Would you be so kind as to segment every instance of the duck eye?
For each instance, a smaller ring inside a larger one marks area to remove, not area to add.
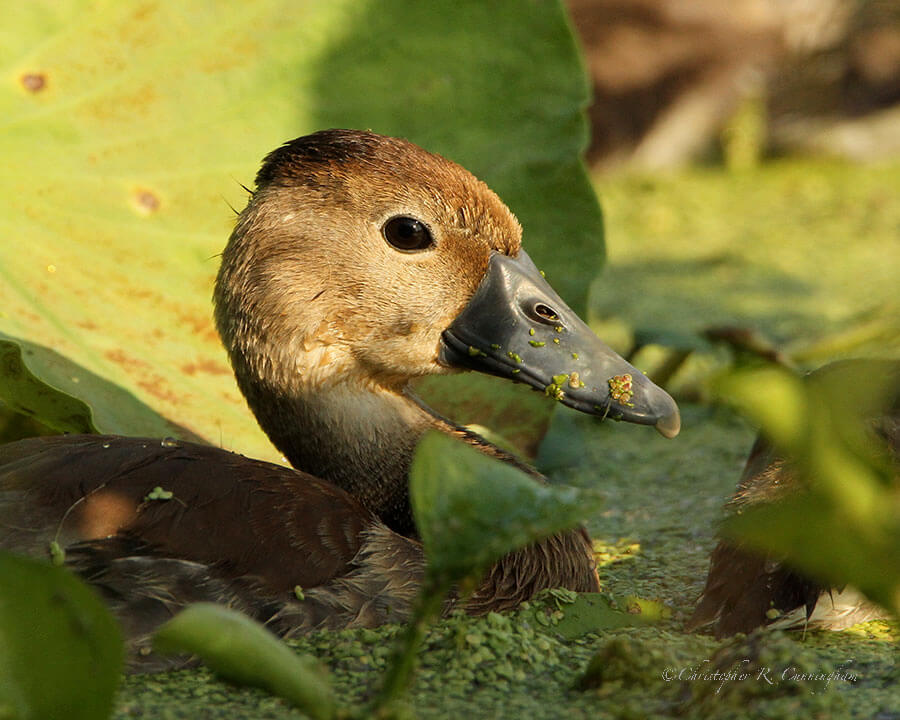
[[[388,220],[382,228],[382,232],[386,240],[396,249],[405,252],[412,252],[426,249],[434,244],[432,236],[425,224],[411,217],[399,216]]]

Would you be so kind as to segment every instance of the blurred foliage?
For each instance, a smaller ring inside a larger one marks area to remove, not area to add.
[[[234,221],[230,207],[241,208],[261,158],[281,142],[326,127],[357,127],[403,136],[465,165],[495,188],[524,222],[528,251],[556,282],[557,288],[576,309],[584,307],[587,285],[603,262],[601,214],[579,156],[587,141],[587,82],[564,11],[558,2],[383,2],[262,0],[226,10],[206,2],[108,3],[37,0],[9,7],[0,30],[0,51],[7,60],[0,98],[4,120],[0,212],[5,227],[0,245],[0,331],[5,341],[23,347],[25,367],[64,405],[76,398],[91,407],[87,422],[102,432],[206,439],[260,458],[281,459],[257,427],[238,392],[212,322],[209,298],[220,252]],[[452,416],[455,399],[508,391],[510,387],[452,379],[441,410]],[[0,390],[8,405],[41,410],[7,381]],[[519,441],[534,448],[553,404],[548,401],[538,409],[532,437]],[[490,425],[492,410],[483,404],[456,419]],[[527,403],[519,416],[536,414]]]
[[[739,102],[734,112],[721,132],[721,144],[724,163],[729,169],[740,171],[758,166],[764,153],[766,140],[766,114],[765,101],[762,91],[755,93],[747,93]]]
[[[261,687],[285,699],[315,720],[326,720],[335,717],[336,708],[326,669],[312,657],[297,654],[260,624],[239,612],[219,604],[207,603],[194,603],[157,630],[153,639],[154,651],[170,654],[185,653],[198,656],[220,676],[236,684]]]
[[[839,587],[849,584],[858,588],[872,600],[900,616],[900,480],[897,462],[871,428],[874,420],[887,416],[887,429],[900,443],[900,362],[868,360],[833,363],[803,380],[785,370],[771,367],[736,372],[717,381],[719,395],[748,415],[791,463],[800,477],[797,488],[783,488],[775,502],[744,510],[727,521],[725,531],[750,545],[773,553],[827,585]]]
[[[66,570],[41,562],[0,552],[0,718],[8,720],[101,720],[109,716],[122,665],[122,644],[120,631],[110,612],[95,594]]]
[[[812,369],[840,357],[900,357],[900,305],[897,298],[900,258],[897,230],[900,225],[900,165],[862,166],[793,160],[775,162],[729,174],[704,168],[658,177],[637,176],[599,180],[609,229],[609,263],[603,275],[593,284],[590,305],[591,326],[617,350],[653,376],[661,369],[672,379],[667,387],[682,398],[710,399],[706,380],[736,361],[755,356]]]

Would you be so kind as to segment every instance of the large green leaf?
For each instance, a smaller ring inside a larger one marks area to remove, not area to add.
[[[234,221],[229,205],[240,209],[261,157],[284,140],[327,126],[362,127],[404,136],[466,165],[495,187],[524,222],[528,249],[570,303],[583,307],[586,285],[603,260],[600,213],[578,156],[588,136],[582,110],[588,96],[583,70],[561,5],[557,2],[439,2],[332,0],[264,0],[227,6],[202,0],[168,0],[146,3],[34,0],[5,7],[0,39],[4,70],[0,91],[0,157],[0,332],[33,344],[24,362],[33,374],[61,392],[89,403],[97,429],[108,433],[193,435],[258,456],[278,457],[251,418],[237,390],[211,320],[210,294],[220,252]],[[103,391],[110,384],[124,389],[129,411],[121,412]],[[58,373],[58,356],[69,359],[72,372]]]
[[[575,526],[603,506],[603,497],[599,492],[566,487],[544,485],[509,464],[489,457],[463,443],[434,431],[425,437],[417,448],[410,474],[410,492],[413,508],[428,560],[428,573],[446,584],[474,577],[503,555],[536,540]]]
[[[101,720],[109,716],[122,665],[122,639],[116,621],[96,595],[66,570],[45,563],[0,552],[0,718],[15,720]]]

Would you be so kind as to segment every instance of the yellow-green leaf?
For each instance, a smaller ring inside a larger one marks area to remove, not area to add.
[[[263,155],[286,140],[329,126],[359,127],[402,136],[469,166],[503,196],[525,224],[527,248],[570,303],[583,308],[587,283],[603,262],[600,212],[578,156],[588,137],[582,110],[588,98],[585,76],[561,3],[413,1],[409,0],[266,0],[226,5],[197,0],[164,0],[152,3],[94,3],[87,0],[32,0],[5,8],[0,37],[4,71],[0,77],[0,331],[35,350],[24,359],[29,371],[67,396],[87,402],[100,432],[198,437],[254,456],[279,459],[244,406],[212,323],[210,296],[220,253],[250,184]],[[124,389],[128,412],[119,411],[105,384]],[[58,372],[59,356],[71,362],[66,372]]]

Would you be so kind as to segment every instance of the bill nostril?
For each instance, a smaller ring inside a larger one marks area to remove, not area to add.
[[[551,307],[542,302],[534,303],[531,314],[535,320],[550,325],[561,325],[561,321],[556,311]]]

